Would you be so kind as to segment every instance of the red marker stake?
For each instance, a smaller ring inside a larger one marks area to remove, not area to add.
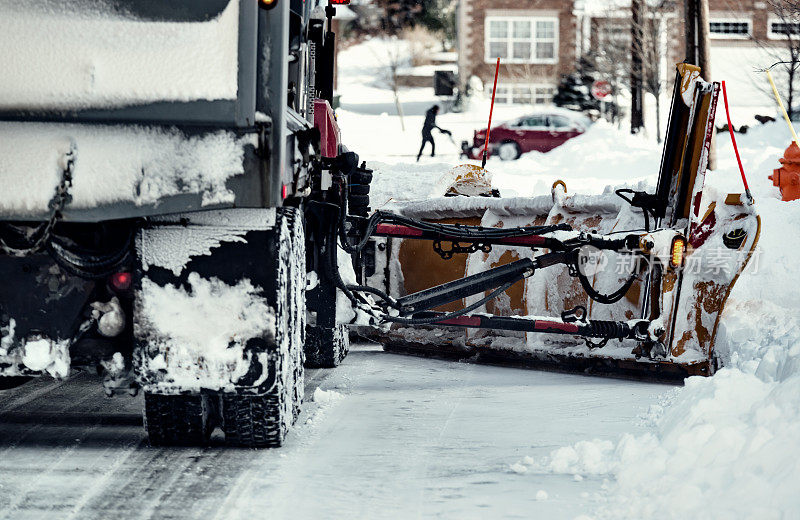
[[[749,189],[736,141],[730,115],[727,93],[725,80],[721,82],[721,83],[725,108],[727,117],[728,127],[732,141],[733,146],[743,182],[746,195],[752,204],[753,199]]]
[[[482,168],[485,168],[487,157],[492,117],[495,98],[496,89],[499,72],[500,58],[497,58],[496,67],[492,97],[488,124],[487,128],[486,139],[483,153],[482,158]]]

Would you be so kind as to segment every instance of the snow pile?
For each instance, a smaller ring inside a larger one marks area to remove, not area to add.
[[[169,284],[162,287],[147,278],[143,279],[140,297],[137,301],[138,319],[135,323],[135,336],[146,338],[150,358],[144,361],[149,364],[149,372],[169,367],[169,373],[175,379],[162,382],[169,387],[173,385],[186,389],[224,389],[229,387],[249,371],[250,360],[244,349],[250,338],[272,338],[275,333],[275,313],[261,294],[261,289],[254,286],[246,278],[233,287],[215,278],[207,280],[192,272],[188,278],[189,290]]]
[[[721,321],[716,344],[717,352],[726,367],[710,378],[690,377],[668,406],[650,411],[655,424],[654,432],[639,436],[625,435],[615,444],[600,440],[584,441],[556,450],[537,467],[540,471],[584,475],[613,475],[616,480],[607,487],[610,497],[598,513],[599,518],[690,518],[702,510],[705,518],[787,518],[800,511],[800,441],[800,323],[795,317],[800,305],[791,281],[796,275],[795,255],[800,249],[798,234],[785,232],[800,228],[800,204],[779,202],[777,191],[766,178],[789,142],[785,128],[776,123],[757,128],[738,140],[764,225],[754,267],[742,276],[734,288]],[[742,191],[728,136],[719,136],[720,169],[708,175],[708,183],[723,191]]]
[[[206,205],[232,202],[235,194],[225,186],[227,179],[243,174],[244,145],[253,144],[250,138],[240,138],[230,132],[222,131],[190,137],[176,130],[140,127],[64,125],[57,124],[1,123],[0,128],[0,194],[0,215],[36,214],[46,212],[61,179],[60,162],[71,146],[75,148],[74,184],[70,191],[72,208],[87,208],[123,201],[130,201],[137,205],[154,204],[162,197],[191,193],[202,193],[202,203]]]
[[[313,402],[317,403],[321,405],[327,405],[341,400],[344,396],[340,393],[333,390],[324,390],[319,387],[317,387],[314,391],[312,398]]]
[[[0,55],[0,110],[80,109],[117,107],[160,101],[178,101],[236,99],[238,84],[238,41],[239,1],[234,0],[213,20],[202,22],[180,22],[146,21],[115,13],[100,2],[78,4],[67,10],[34,0],[0,0],[0,41],[4,50]]]
[[[542,465],[543,471],[578,475],[614,475],[617,481],[607,486],[610,497],[598,513],[598,518],[620,519],[668,518],[673,519],[692,518],[702,509],[705,518],[786,518],[800,510],[800,496],[796,493],[800,478],[800,372],[800,346],[795,345],[781,363],[766,362],[770,368],[762,373],[766,380],[736,368],[725,368],[710,378],[690,377],[675,402],[657,422],[657,431],[640,436],[624,435],[615,447],[610,441],[584,441],[554,451]],[[769,375],[778,375],[779,379],[770,381]]]

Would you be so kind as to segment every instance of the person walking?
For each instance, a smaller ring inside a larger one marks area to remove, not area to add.
[[[425,119],[422,130],[422,143],[417,158],[418,162],[424,150],[426,143],[430,142],[431,146],[431,157],[435,157],[435,143],[432,134],[432,130],[436,127],[440,132],[448,135],[452,135],[450,131],[441,128],[436,125],[436,119],[439,109],[439,105],[435,105],[426,111]]]

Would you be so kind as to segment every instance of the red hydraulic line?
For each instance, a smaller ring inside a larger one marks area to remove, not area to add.
[[[571,323],[565,323],[560,321],[542,320],[537,319],[535,320],[524,320],[524,322],[530,323],[533,327],[527,330],[531,332],[547,332],[571,334],[581,334],[578,325]],[[485,322],[480,316],[465,315],[435,322],[435,324],[461,327],[476,328],[493,328],[491,318],[487,318]]]
[[[422,237],[424,233],[422,230],[407,226],[391,224],[378,224],[376,228],[376,235],[398,237],[404,238],[411,237]]]
[[[503,238],[498,241],[499,244],[506,245],[540,246],[545,246],[546,238],[538,235],[529,235],[527,236],[520,236]]]
[[[753,201],[749,188],[738,149],[730,116],[726,85],[725,81],[721,81],[724,102],[729,130],[732,142],[745,190],[747,196],[750,201]]]
[[[546,331],[557,330],[569,333],[573,333],[577,334],[580,330],[576,324],[544,320],[535,320],[534,326],[534,330],[539,331]]]
[[[472,316],[462,316],[436,322],[437,324],[469,327],[473,327],[477,328],[481,327],[481,321],[480,317]]]
[[[489,119],[487,129],[485,144],[483,152],[482,161],[482,168],[484,168],[487,160],[488,147],[491,128],[491,123],[497,83],[499,72],[500,59],[498,56],[496,64],[496,70],[494,80],[494,84],[492,92],[492,97],[490,109]]]

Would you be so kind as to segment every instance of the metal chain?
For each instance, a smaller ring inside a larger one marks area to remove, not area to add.
[[[459,242],[444,241],[450,244],[450,249],[445,249],[442,247],[443,243],[441,240],[434,240],[433,245],[433,249],[442,259],[447,260],[451,259],[456,254],[469,254],[481,251],[485,253],[490,253],[493,245],[476,242],[471,243],[467,246],[461,246]]]
[[[71,142],[69,151],[64,156],[65,163],[62,167],[62,175],[54,196],[49,203],[50,213],[49,218],[31,235],[40,235],[35,241],[25,248],[16,248],[9,246],[0,236],[0,253],[16,257],[24,257],[32,255],[42,250],[48,243],[54,226],[61,217],[65,207],[70,200],[69,190],[72,186],[74,167],[76,156],[76,143]]]

